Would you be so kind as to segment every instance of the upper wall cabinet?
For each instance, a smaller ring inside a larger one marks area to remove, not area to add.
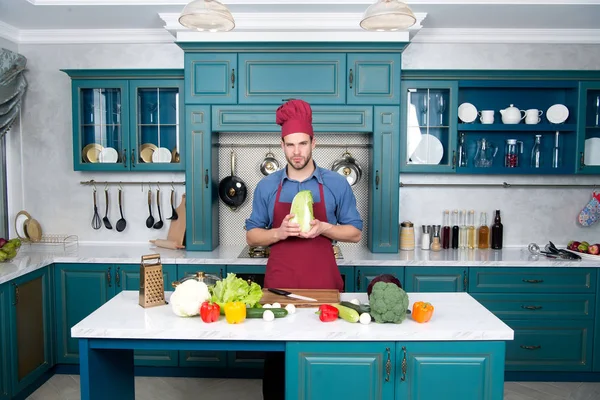
[[[579,157],[578,172],[585,174],[595,174],[600,173],[600,82],[583,82],[580,84],[579,101],[578,128],[578,134],[577,153]]]
[[[171,171],[184,170],[183,105],[179,98],[183,92],[183,71],[179,70],[154,71],[150,70],[133,70],[129,71],[117,70],[65,70],[72,80],[73,155],[74,169],[78,171]]]
[[[238,83],[237,54],[233,53],[185,53],[185,104],[236,104],[238,97]]]
[[[377,53],[373,54],[365,53],[351,54],[347,54],[348,73],[347,82],[348,86],[347,95],[347,104],[399,105],[400,100],[400,89],[401,57],[399,53]]]

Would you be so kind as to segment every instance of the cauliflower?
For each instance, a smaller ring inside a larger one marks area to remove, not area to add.
[[[170,301],[173,312],[177,315],[183,317],[189,317],[198,315],[201,304],[205,301],[209,300],[211,296],[207,286],[205,283],[191,279],[185,281],[177,286],[174,292],[170,297]]]
[[[393,283],[378,282],[373,285],[373,289],[369,298],[371,310],[370,314],[378,324],[387,322],[396,323],[401,323],[406,317],[409,300],[408,296],[405,291]]]

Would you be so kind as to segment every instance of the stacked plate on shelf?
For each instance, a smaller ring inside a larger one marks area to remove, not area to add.
[[[118,153],[115,148],[109,147],[104,147],[101,145],[96,143],[92,143],[85,146],[82,151],[82,159],[84,163],[116,163],[118,160]]]
[[[143,162],[148,163],[170,163],[173,157],[172,151],[167,148],[163,147],[158,147],[151,143],[145,143],[140,146],[140,158]]]

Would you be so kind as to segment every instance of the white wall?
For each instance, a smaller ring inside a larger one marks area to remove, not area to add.
[[[10,50],[14,52],[17,52],[18,48],[17,44],[4,38],[0,37],[0,48],[4,48]]]
[[[145,242],[149,239],[166,236],[168,224],[160,232],[145,228],[146,211],[145,196],[138,187],[126,187],[124,213],[128,223],[126,231],[121,234],[103,229],[95,232],[90,225],[92,214],[92,190],[78,183],[83,180],[183,180],[183,173],[124,174],[120,173],[85,173],[73,171],[70,78],[59,69],[75,68],[183,68],[183,51],[174,44],[155,45],[20,45],[19,52],[28,58],[28,91],[19,132],[14,132],[9,141],[9,216],[12,220],[19,210],[26,209],[40,221],[45,232],[78,235],[80,241],[129,242]],[[400,191],[400,220],[410,219],[417,224],[440,224],[443,208],[473,208],[478,211],[502,209],[505,228],[505,244],[510,245],[526,244],[532,241],[564,243],[572,237],[597,242],[600,224],[586,229],[576,226],[575,217],[590,198],[590,189],[473,189],[405,188]],[[582,45],[439,45],[414,43],[408,47],[403,56],[403,68],[529,69],[597,69],[600,64],[600,46]],[[443,182],[507,181],[518,182],[514,177],[495,176],[491,178],[444,176],[402,175],[401,182],[421,182],[427,179]],[[600,183],[597,178],[525,178],[522,182]],[[113,187],[111,213],[113,225],[117,218],[116,191]],[[99,203],[102,215],[104,199]],[[164,192],[163,203],[169,198]]]

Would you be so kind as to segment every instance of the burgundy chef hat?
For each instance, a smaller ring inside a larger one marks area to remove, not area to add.
[[[276,123],[282,127],[282,138],[289,134],[297,133],[299,132],[308,134],[311,138],[313,137],[312,116],[312,111],[310,105],[306,102],[302,100],[290,100],[278,108],[276,112]]]

